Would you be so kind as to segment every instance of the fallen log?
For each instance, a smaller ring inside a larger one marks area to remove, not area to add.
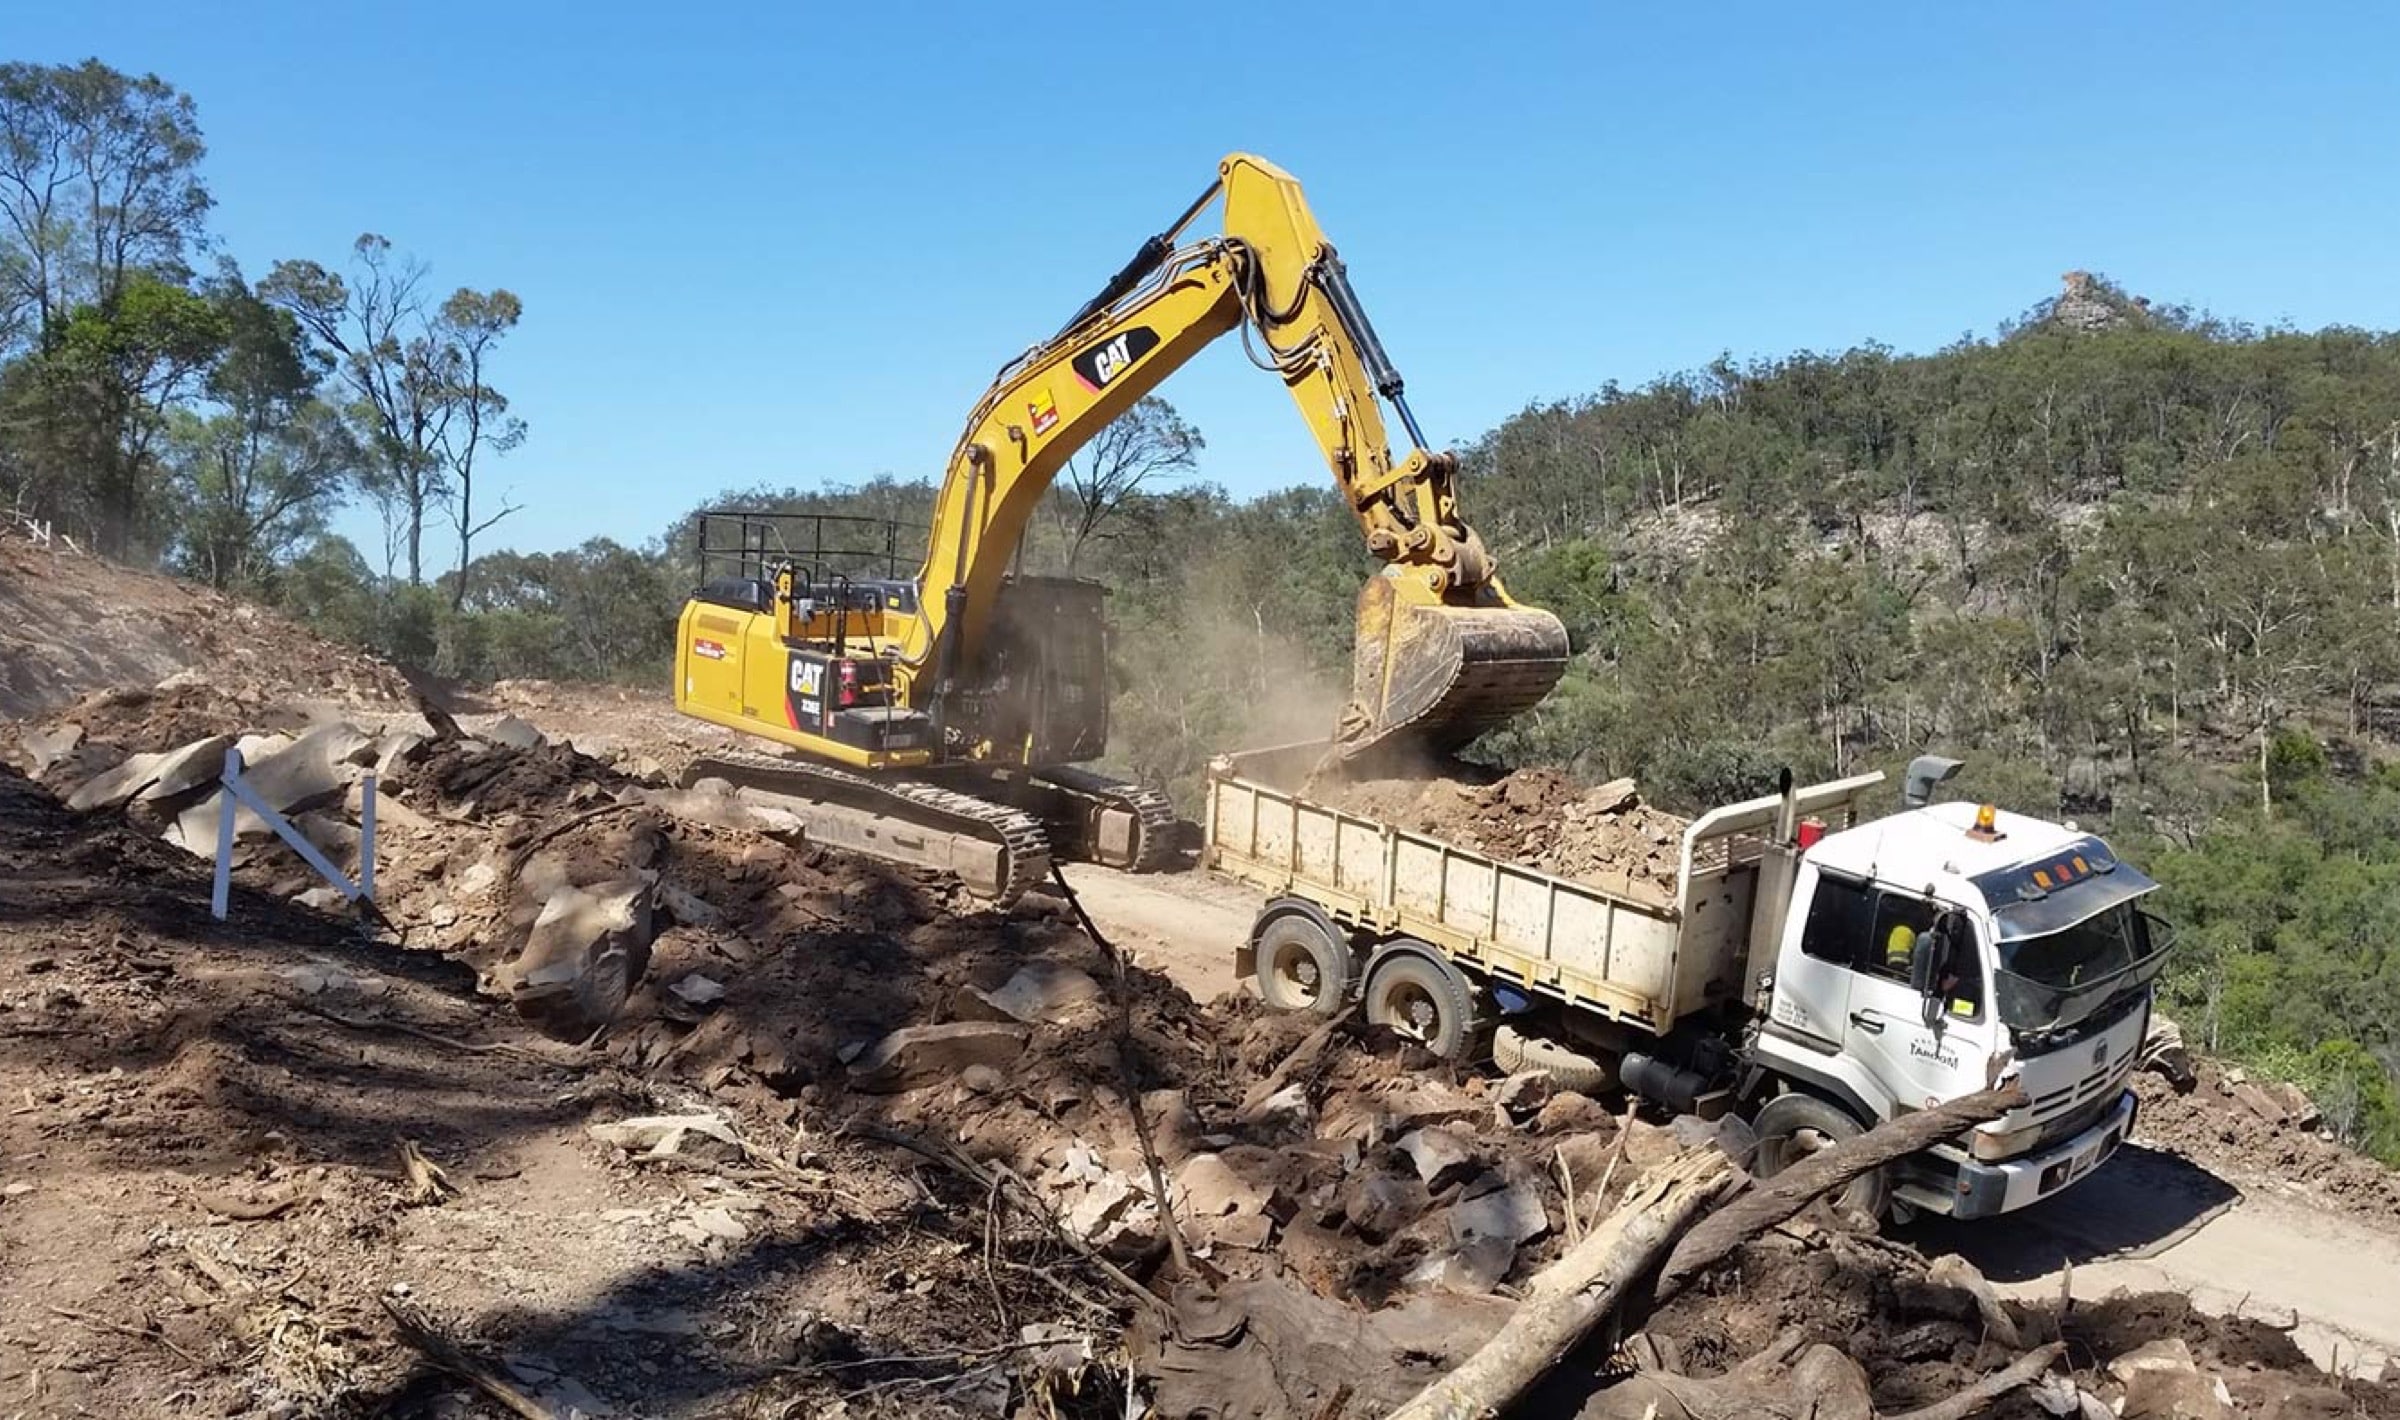
[[[1501,1331],[1456,1369],[1427,1387],[1397,1411],[1389,1420],[1460,1420],[1503,1413],[1609,1315],[1674,1242],[1734,1180],[1730,1163],[1714,1149],[1690,1152],[1643,1178],[1618,1208],[1559,1259],[1533,1278],[1519,1307]]]
[[[1662,1301],[1746,1242],[1793,1217],[1819,1197],[1841,1189],[1867,1173],[1932,1146],[2028,1103],[2022,1089],[2014,1085],[1973,1094],[1929,1109],[1902,1115],[1795,1163],[1774,1178],[1754,1186],[1685,1234],[1663,1266],[1656,1296]]]
[[[2033,1382],[2043,1375],[2064,1352],[2065,1343],[2054,1342],[2026,1353],[2009,1366],[1982,1379],[1956,1395],[1938,1403],[1890,1417],[1884,1420],[1968,1420],[2008,1393]]]

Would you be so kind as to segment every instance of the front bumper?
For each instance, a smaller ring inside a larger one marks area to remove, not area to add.
[[[1990,1217],[2020,1209],[2057,1193],[2093,1172],[2129,1138],[2139,1105],[2133,1092],[2125,1089],[2114,1108],[2084,1130],[2037,1153],[1995,1164],[1973,1160],[1965,1150],[1949,1144],[1930,1151],[1922,1160],[1931,1166],[1924,1177],[1904,1181],[1896,1192],[1904,1201],[1923,1209],[1963,1219]]]

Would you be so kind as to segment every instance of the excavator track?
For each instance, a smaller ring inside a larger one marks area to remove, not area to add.
[[[793,801],[792,811],[809,825],[813,840],[890,862],[953,873],[971,895],[1005,909],[1049,874],[1051,853],[1048,835],[1037,817],[1015,807],[916,780],[873,777],[802,759],[720,750],[692,761],[681,779],[686,786],[711,777]],[[955,839],[969,839],[983,851],[961,852]]]
[[[1084,858],[1135,873],[1160,872],[1170,865],[1175,854],[1178,816],[1170,800],[1162,791],[1081,767],[1057,766],[1037,771],[1036,782],[1077,800],[1084,808],[1083,821],[1097,825],[1103,813],[1113,810],[1131,816],[1131,852],[1105,846],[1110,835],[1100,833],[1101,843],[1082,843]]]

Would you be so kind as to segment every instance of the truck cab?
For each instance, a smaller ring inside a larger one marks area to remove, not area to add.
[[[2136,1106],[2127,1084],[2148,1023],[2150,988],[2169,947],[2165,928],[2137,906],[2157,885],[2088,833],[1980,804],[1928,804],[1825,836],[1802,831],[1765,991],[1765,1008],[1750,1053],[1758,1077],[1776,1092],[1821,1098],[1864,1126],[2016,1078],[2031,1103],[1903,1166],[1884,1182],[1891,1201],[1918,1210],[1975,1218],[2012,1210],[2054,1193],[2098,1167],[2130,1134]],[[1791,1149],[1780,1124],[1810,1111],[1769,1102],[1758,1118],[1763,1149]]]

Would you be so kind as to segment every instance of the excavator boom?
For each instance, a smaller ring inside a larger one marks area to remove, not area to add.
[[[1481,540],[1457,511],[1455,457],[1425,448],[1399,377],[1359,304],[1342,264],[1290,175],[1257,157],[1236,153],[1221,163],[1217,181],[1164,232],[1149,239],[1057,335],[1006,366],[969,418],[939,497],[917,621],[900,640],[898,660],[909,703],[936,708],[952,693],[989,628],[1001,585],[1029,517],[1068,458],[1218,337],[1239,329],[1252,361],[1283,379],[1383,568],[1358,597],[1353,689],[1336,734],[1345,757],[1399,742],[1449,750],[1539,702],[1564,672],[1569,642],[1556,616],[1510,599]],[[1221,198],[1223,234],[1181,244],[1185,227]],[[1395,459],[1386,433],[1384,405],[1399,415],[1409,447]]]

